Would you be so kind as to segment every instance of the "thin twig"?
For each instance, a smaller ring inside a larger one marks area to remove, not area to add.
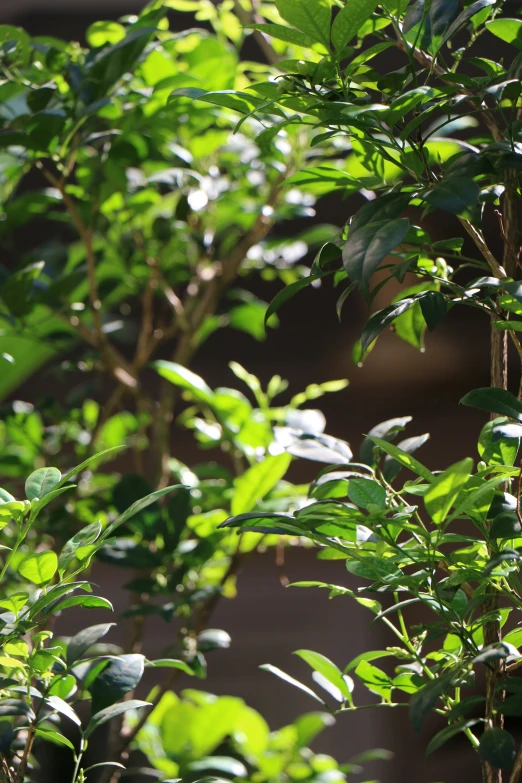
[[[273,224],[273,218],[260,212],[253,225],[226,258],[214,262],[212,275],[203,277],[203,269],[198,269],[196,278],[188,287],[182,305],[184,314],[188,320],[188,327],[183,332],[173,355],[173,361],[179,364],[186,365],[190,360],[197,346],[195,338],[205,319],[214,314],[223,293],[234,281],[249,250],[266,236]],[[154,432],[154,441],[156,449],[155,481],[160,487],[166,485],[169,476],[168,459],[170,452],[170,434],[177,392],[176,387],[166,380],[161,386],[160,401],[155,413]],[[283,184],[291,172],[287,170],[278,175],[271,187],[265,205],[274,208],[280,197]],[[198,294],[190,294],[191,290]]]
[[[93,243],[93,229],[85,224],[74,201],[67,192],[63,178],[58,178],[44,166],[39,160],[36,165],[48,182],[60,192],[64,206],[70,216],[84,246],[86,258],[88,288],[96,341],[95,346],[99,348],[101,354],[108,368],[120,383],[132,389],[137,388],[137,380],[123,356],[119,353],[109,341],[104,331],[101,316],[101,305],[96,274],[96,260]]]
[[[36,726],[31,724],[28,734],[23,754],[15,779],[15,783],[24,783],[24,776],[34,741],[36,732]]]
[[[488,264],[493,274],[500,279],[507,277],[507,274],[505,270],[498,262],[485,241],[482,235],[469,220],[462,217],[458,217],[460,222],[477,247]]]
[[[238,0],[234,0],[234,11],[241,24],[245,27],[254,23],[264,23],[266,20],[262,17],[257,8],[257,4],[255,0],[251,0],[253,10],[250,14]],[[253,34],[255,39],[259,45],[266,59],[269,64],[275,64],[281,59],[270,44],[264,34],[260,31],[254,29]]]
[[[522,743],[519,748],[511,774],[509,779],[509,783],[519,783],[522,773]]]
[[[159,272],[157,262],[151,257],[147,257],[147,261],[150,271],[149,279],[144,291],[142,301],[142,314],[140,331],[138,336],[133,366],[135,370],[143,365],[142,358],[146,353],[150,337],[154,330],[154,313],[153,309],[154,301],[154,297],[158,284]]]
[[[8,782],[9,783],[13,783],[13,779],[9,765],[6,758],[3,754],[0,755],[2,767],[4,771],[6,776],[5,778]]]

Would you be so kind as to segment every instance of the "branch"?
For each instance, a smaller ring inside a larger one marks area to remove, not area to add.
[[[150,276],[143,294],[142,319],[133,362],[133,367],[135,370],[141,367],[146,360],[148,346],[150,338],[154,331],[154,316],[153,311],[154,295],[158,285],[159,273],[158,265],[155,259],[151,257],[147,257],[147,263],[150,269]]]
[[[239,0],[234,0],[234,11],[241,24],[245,27],[253,23],[262,23],[266,21],[259,13],[256,8],[256,1],[252,0],[253,11],[250,13],[243,8]],[[252,30],[255,39],[259,45],[269,64],[275,64],[281,59],[270,44],[265,36],[260,30]]]
[[[469,220],[462,217],[458,217],[460,222],[477,247],[488,264],[493,274],[498,278],[503,278],[507,277],[506,271],[498,262],[490,250],[482,235]]]
[[[161,283],[166,299],[173,310],[179,322],[180,328],[184,331],[188,331],[190,327],[183,304],[181,300],[172,288],[162,277],[161,279]]]
[[[34,741],[36,732],[36,727],[33,723],[29,729],[28,735],[23,754],[19,767],[16,773],[15,783],[24,783],[24,778],[25,772]]]
[[[186,328],[181,337],[173,357],[174,362],[185,365],[189,362],[196,348],[195,338],[199,329],[207,317],[214,314],[224,290],[233,283],[249,250],[267,235],[273,224],[273,219],[260,212],[253,225],[245,234],[227,258],[214,262],[212,279],[203,279],[202,270],[198,270],[196,278],[188,287],[182,307],[187,320]],[[153,440],[156,448],[155,482],[159,487],[166,485],[168,474],[168,461],[170,446],[170,431],[177,392],[176,388],[166,380],[162,385],[160,401],[155,417]],[[287,170],[279,174],[270,189],[265,206],[275,207],[280,197],[282,186],[291,171]]]
[[[437,64],[432,56],[420,49],[411,47],[408,49],[405,42],[402,38],[398,38],[395,43],[400,50],[406,53],[410,51],[417,62],[430,71],[444,82],[448,72],[443,68]],[[485,102],[481,102],[482,116],[495,141],[500,141],[504,139],[502,131],[495,118],[493,113],[488,108]],[[462,93],[472,99],[475,97],[471,91],[462,88]],[[475,100],[472,105],[476,108]]]
[[[3,771],[4,769],[5,775],[5,780],[9,783],[13,783],[13,779],[10,768],[7,760],[4,754],[0,754],[1,764]]]
[[[91,227],[86,226],[73,200],[66,191],[64,180],[57,177],[45,168],[40,160],[36,165],[50,184],[60,192],[65,207],[85,247],[89,296],[94,326],[94,347],[98,348],[109,370],[120,383],[130,389],[136,389],[138,383],[131,368],[124,358],[110,342],[104,332],[101,317],[101,304],[96,276],[96,260],[93,245],[93,232]]]
[[[520,778],[522,774],[522,744],[519,748],[512,771],[509,779],[509,783],[519,783]]]

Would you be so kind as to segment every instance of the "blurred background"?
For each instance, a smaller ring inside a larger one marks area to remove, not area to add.
[[[280,328],[270,331],[264,343],[254,343],[248,335],[226,329],[208,339],[192,368],[213,387],[232,383],[228,361],[237,360],[265,382],[276,372],[289,379],[291,391],[298,392],[309,383],[347,377],[351,383],[345,391],[322,398],[320,406],[328,419],[327,431],[357,446],[363,434],[378,422],[396,416],[413,415],[408,436],[430,431],[431,437],[420,456],[433,470],[467,456],[476,456],[475,441],[485,418],[477,411],[458,407],[458,401],[469,389],[488,384],[487,322],[476,310],[452,311],[434,334],[426,336],[426,351],[422,354],[387,332],[361,369],[352,364],[351,347],[367,315],[364,302],[350,298],[340,325],[335,314],[336,293],[327,285],[317,289],[308,289],[280,310]],[[341,667],[370,644],[376,649],[390,643],[379,626],[370,627],[371,616],[340,597],[329,601],[326,591],[283,587],[284,580],[316,579],[351,587],[343,561],[317,562],[313,552],[294,548],[286,551],[284,565],[276,565],[274,553],[253,557],[240,575],[237,599],[221,602],[212,623],[226,630],[232,635],[232,648],[213,653],[203,687],[210,692],[240,696],[262,713],[274,729],[313,707],[312,701],[257,667],[267,661],[299,677],[308,673],[305,663],[292,656],[293,649],[309,648],[327,655]],[[394,761],[368,767],[368,772],[386,783],[439,783],[465,779],[470,760],[469,749],[457,738],[446,745],[444,750],[425,761],[405,711],[376,710],[343,716],[319,738],[316,747],[343,761],[364,750],[380,747],[394,751]],[[133,0],[0,0],[0,22],[22,26],[32,35],[50,35],[83,42],[85,30],[93,21],[114,19],[141,10],[143,2]],[[357,198],[344,201],[336,194],[317,203],[315,221],[343,225],[360,204]],[[64,395],[55,378],[43,368],[37,384],[27,384],[16,391],[16,399],[31,401],[41,394]],[[110,593],[117,612],[125,607],[125,592],[114,583],[114,570],[98,566],[93,579],[101,585],[101,594]],[[434,216],[427,227],[435,240],[460,235],[458,220],[446,214],[439,224]],[[190,435],[181,432],[173,450],[189,464],[198,457]],[[168,640],[169,625],[151,624],[149,643],[162,648]],[[255,293],[268,302],[279,288],[257,281]],[[292,478],[306,480],[313,477],[317,466],[300,464]],[[190,15],[173,13],[171,27],[180,30],[191,25]],[[26,250],[42,241],[42,236],[25,237]],[[285,226],[285,234],[305,228],[304,221]],[[436,730],[433,724],[424,726],[425,739]],[[253,43],[247,57],[254,59],[259,56]],[[131,576],[119,571],[123,585]],[[465,253],[473,255],[474,247],[465,245]]]

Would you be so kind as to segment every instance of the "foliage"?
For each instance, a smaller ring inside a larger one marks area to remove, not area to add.
[[[104,649],[100,641],[113,626],[110,622],[87,627],[70,638],[55,637],[51,629],[54,619],[72,608],[113,610],[108,599],[92,594],[93,583],[80,577],[88,571],[92,558],[106,544],[118,527],[170,492],[173,488],[159,490],[139,500],[104,526],[98,521],[85,527],[65,543],[59,552],[29,546],[31,532],[41,511],[56,498],[76,487],[69,482],[72,478],[98,461],[99,454],[62,476],[57,467],[39,468],[28,477],[25,484],[26,499],[20,501],[1,489],[0,520],[4,561],[0,576],[2,583],[0,665],[2,669],[0,709],[0,733],[2,774],[5,780],[22,782],[27,779],[33,746],[42,741],[68,747],[75,754],[74,780],[82,780],[88,769],[81,766],[90,735],[100,726],[131,708],[140,709],[149,704],[141,700],[120,701],[137,687],[146,665],[157,665],[139,654],[117,654],[114,650]],[[80,736],[77,750],[58,723],[63,717],[75,725]],[[86,699],[90,704],[89,717],[83,726],[77,707]],[[171,659],[165,665],[188,668],[184,661]]]
[[[386,752],[372,752],[339,766],[331,756],[312,753],[307,746],[324,728],[332,724],[333,718],[329,713],[313,712],[302,715],[292,724],[272,733],[262,716],[238,698],[226,696],[219,697],[197,690],[183,691],[181,698],[170,692],[166,693],[150,716],[138,739],[138,744],[157,769],[168,775],[178,776],[189,782],[199,775],[223,775],[238,781],[258,780],[263,781],[289,780],[294,781],[305,779],[317,783],[325,780],[344,781],[347,774],[359,772],[359,762],[375,758],[387,758]]]
[[[310,132],[317,159],[294,174],[290,182],[301,187],[340,191],[345,196],[360,191],[369,200],[354,214],[336,240],[325,245],[314,261],[306,282],[332,275],[337,286],[349,281],[338,301],[339,315],[349,294],[358,288],[370,304],[387,282],[409,283],[388,306],[373,314],[363,329],[353,357],[361,362],[380,333],[391,324],[399,337],[422,349],[425,329],[433,330],[449,310],[460,304],[486,312],[500,332],[507,331],[520,356],[518,318],[522,313],[516,273],[519,246],[516,203],[519,186],[519,67],[518,20],[502,18],[503,2],[481,0],[459,9],[457,2],[404,3],[352,0],[337,2],[278,0],[264,7],[269,24],[250,25],[270,37],[281,58],[275,79],[252,86],[252,111],[263,123],[262,139],[270,136],[275,144],[280,135],[300,124]],[[435,210],[457,217],[449,225],[462,228],[458,237],[432,241],[424,219]],[[489,248],[484,233],[484,220],[495,218],[504,246],[500,262]],[[508,43],[499,62],[479,56],[481,44],[493,49],[499,38]],[[272,313],[304,286],[306,281],[280,294],[269,309]],[[464,243],[467,234],[480,254],[471,256]],[[209,93],[199,99],[219,101],[218,94]],[[259,93],[270,99],[256,106]],[[401,66],[390,72],[390,63]]]
[[[102,772],[102,780],[118,780],[127,751],[153,708],[181,673],[204,678],[207,652],[231,644],[227,632],[206,628],[220,597],[234,597],[237,571],[261,537],[219,533],[217,526],[231,513],[259,508],[284,509],[301,501],[304,490],[282,481],[291,459],[284,453],[271,453],[274,423],[307,420],[319,433],[325,426],[323,414],[301,406],[346,383],[314,384],[285,404],[274,405],[273,400],[288,384],[276,375],[266,387],[236,363],[231,366],[245,390],[213,389],[186,368],[193,355],[212,334],[227,326],[264,340],[267,305],[247,289],[253,276],[292,283],[301,276],[300,262],[310,247],[319,246],[336,230],[327,225],[289,236],[268,236],[275,223],[312,214],[313,196],[285,183],[300,163],[303,134],[298,128],[275,148],[254,140],[258,121],[245,121],[241,134],[231,135],[235,120],[227,106],[196,104],[188,98],[169,100],[173,89],[245,89],[267,66],[239,60],[244,34],[234,16],[224,7],[204,6],[215,31],[193,28],[179,35],[169,31],[168,4],[150,3],[138,17],[93,24],[86,33],[87,48],[53,38],[33,39],[20,28],[0,26],[0,55],[2,67],[0,122],[2,218],[0,236],[6,259],[0,294],[2,326],[2,398],[46,364],[46,374],[68,392],[60,397],[6,403],[2,408],[0,462],[9,492],[19,496],[32,469],[48,483],[80,461],[77,493],[60,494],[24,527],[22,572],[4,567],[2,589],[6,602],[20,591],[20,579],[50,578],[49,594],[77,568],[88,569],[98,559],[115,567],[113,579],[121,580],[121,566],[138,571],[128,584],[130,640],[119,659],[112,646],[81,677],[91,677],[96,715],[111,692],[117,706],[106,753],[113,764]],[[35,774],[32,722],[23,715],[15,720],[17,736],[1,745],[7,779],[24,781]],[[201,449],[222,449],[224,460],[188,467],[171,454],[171,433],[176,407],[182,405],[178,424],[192,430]],[[40,638],[25,628],[14,631],[27,655],[47,655],[53,678],[75,673],[49,633]],[[159,661],[148,662],[141,650],[151,614],[181,625]],[[145,665],[154,667],[162,684],[131,729],[125,722],[132,705],[119,699],[132,697]],[[33,679],[26,708],[55,727],[37,738],[71,743],[44,702],[33,705],[40,684]],[[72,746],[78,760],[73,778],[78,783],[87,775],[83,741]],[[91,471],[89,459],[101,450],[106,461],[121,459],[111,471]],[[111,609],[108,601],[90,595],[69,605]],[[75,704],[90,692],[81,681],[64,696]],[[31,480],[26,493],[36,503],[43,490]],[[10,505],[5,502],[6,543],[11,543]],[[163,501],[158,500],[174,478],[180,485]],[[3,689],[0,700],[8,710],[11,694]],[[135,470],[118,448],[127,445]],[[157,500],[143,507],[158,486]],[[42,668],[45,689],[52,676]],[[276,541],[263,536],[263,547]]]
[[[274,79],[249,91],[269,98],[261,107],[254,98],[248,110],[263,122],[263,139],[299,125],[308,129],[319,159],[294,174],[292,183],[364,195],[367,199],[334,241],[323,246],[305,277],[277,295],[267,312],[271,314],[308,284],[329,275],[343,289],[337,307],[339,315],[348,296],[358,289],[371,306],[388,282],[402,289],[385,308],[371,314],[352,353],[359,364],[389,325],[405,341],[423,350],[425,330],[434,330],[449,310],[460,304],[483,311],[492,323],[491,389],[471,391],[461,402],[501,416],[484,426],[479,439],[480,465],[469,458],[434,474],[410,454],[424,439],[407,439],[401,448],[391,443],[405,421],[384,422],[365,440],[359,462],[328,466],[311,486],[310,503],[291,514],[235,515],[226,525],[302,536],[321,547],[321,556],[346,558],[349,572],[371,582],[359,592],[328,584],[332,595],[347,594],[369,608],[395,635],[400,644],[383,651],[369,651],[343,669],[314,651],[297,652],[313,667],[315,679],[344,711],[356,710],[349,670],[386,706],[394,704],[394,692],[408,693],[413,726],[419,731],[425,716],[436,710],[449,724],[428,744],[428,754],[462,731],[478,752],[484,782],[502,781],[502,768],[511,767],[510,783],[518,781],[522,773],[522,753],[504,727],[504,716],[517,715],[518,630],[502,635],[502,625],[519,608],[522,594],[517,575],[520,543],[520,469],[515,464],[519,442],[520,401],[507,390],[508,337],[522,358],[518,272],[521,242],[519,226],[520,20],[507,18],[502,1],[377,3],[372,0],[277,0],[262,7],[266,20],[256,19],[250,27],[270,39],[280,57]],[[430,213],[446,214],[460,234],[433,242],[427,227]],[[418,603],[425,608],[426,621],[410,625],[402,611]],[[483,695],[463,695],[483,667],[486,685]],[[377,668],[371,661],[391,656],[397,660],[394,673]],[[395,479],[403,467],[419,477],[396,487]],[[494,225],[499,241],[493,251],[488,234]],[[384,604],[365,593],[392,594]],[[193,97],[210,101],[219,99],[212,93]],[[293,682],[317,699],[308,686]],[[335,149],[336,161],[323,153]]]
[[[228,634],[206,627],[220,595],[233,596],[237,570],[250,550],[288,536],[318,547],[320,557],[345,559],[350,574],[368,582],[361,590],[321,583],[333,595],[347,595],[372,612],[396,638],[386,650],[368,650],[343,668],[312,650],[298,650],[325,696],[270,665],[265,668],[302,689],[330,713],[352,712],[367,706],[394,707],[408,699],[414,729],[433,711],[448,724],[427,745],[429,754],[462,731],[478,754],[484,783],[500,783],[503,769],[511,766],[510,783],[522,777],[522,754],[503,721],[519,714],[519,631],[513,622],[522,600],[517,568],[521,556],[520,469],[517,465],[522,403],[507,390],[507,339],[522,358],[522,296],[519,283],[520,20],[507,18],[502,0],[408,2],[364,0],[277,0],[265,3],[156,0],[137,17],[97,23],[87,30],[87,48],[50,39],[32,39],[19,28],[0,27],[2,71],[0,121],[3,246],[11,253],[10,271],[3,271],[0,314],[3,322],[1,393],[5,396],[45,363],[71,386],[79,369],[87,380],[64,404],[47,400],[40,411],[20,401],[4,409],[1,462],[13,493],[35,465],[39,470],[27,483],[28,507],[5,495],[5,536],[29,513],[23,532],[24,561],[6,556],[2,581],[7,596],[16,596],[20,579],[36,584],[27,595],[47,595],[65,550],[70,568],[88,568],[92,558],[140,569],[128,610],[136,634],[132,649],[103,661],[88,689],[80,676],[79,694],[90,693],[98,716],[135,688],[147,615],[184,619],[180,638],[156,664],[172,670],[137,716],[130,713],[110,749],[117,782],[129,745],[140,747],[161,774],[265,780],[335,779],[354,770],[314,755],[304,746],[327,719],[306,716],[275,734],[240,700],[189,691],[178,697],[169,691],[180,671],[203,677],[207,650],[230,644]],[[370,305],[390,282],[390,304],[371,314],[352,353],[359,365],[387,327],[416,348],[456,305],[481,310],[492,323],[492,388],[472,391],[461,401],[495,415],[478,436],[479,465],[469,458],[435,473],[412,456],[428,437],[424,434],[393,443],[410,417],[383,422],[366,435],[356,462],[348,443],[326,434],[323,414],[302,406],[342,384],[311,385],[285,405],[273,402],[287,387],[278,375],[266,386],[234,362],[230,368],[246,389],[213,388],[187,368],[200,345],[225,325],[262,339],[289,298],[329,277],[341,290],[337,312],[357,289]],[[52,655],[53,677],[76,676],[62,650],[35,635],[24,655],[6,650],[8,659],[21,659],[0,701],[10,708],[9,688],[29,685],[26,706],[13,723],[28,733],[24,748],[5,751],[6,766],[20,764],[13,780],[23,780],[38,722],[50,706],[33,708],[29,661]],[[124,442],[131,447],[136,469],[124,475],[83,471],[77,499],[42,507],[41,494],[61,480],[58,467],[68,473],[71,450],[81,459]],[[288,218],[312,217],[315,199],[332,193],[366,198],[342,230],[318,224],[285,240],[268,233]],[[171,455],[171,430],[181,400],[186,403],[176,421],[192,431],[201,449],[220,448],[224,464],[185,465]],[[292,456],[327,464],[308,490],[284,480]],[[43,220],[56,222],[56,240],[20,253],[23,236]],[[168,8],[191,12],[211,29],[169,32]],[[253,275],[285,284],[269,306],[247,289]],[[130,519],[130,511],[174,475],[181,485],[163,502],[154,502]],[[430,238],[431,213],[446,219],[457,237]],[[240,59],[249,35],[259,44],[267,65]],[[231,715],[227,737],[206,735],[208,713],[217,727]],[[152,391],[146,377],[152,360],[161,386]],[[103,407],[97,401],[105,383],[112,393]],[[85,778],[79,751],[74,783]],[[423,610],[419,622],[409,622],[410,607]],[[485,688],[475,691],[475,673],[484,674]],[[310,267],[302,263],[309,249],[318,250]],[[405,468],[415,475],[404,483],[397,479]],[[41,669],[45,689],[54,680]]]
[[[301,132],[297,131],[273,147],[254,140],[257,121],[244,122],[241,133],[230,135],[235,120],[227,108],[170,97],[173,89],[199,89],[199,85],[221,90],[248,86],[266,67],[239,60],[237,49],[226,37],[195,29],[178,36],[168,31],[167,7],[148,6],[139,17],[131,17],[123,23],[97,23],[87,31],[88,49],[56,40],[32,40],[8,27],[2,57],[4,74],[0,128],[3,216],[0,239],[11,258],[11,272],[4,268],[0,314],[3,324],[3,397],[46,360],[75,355],[60,366],[62,382],[74,383],[78,368],[84,377],[82,389],[75,388],[70,401],[96,396],[105,375],[113,379],[113,396],[103,411],[88,410],[92,424],[81,445],[96,448],[124,438],[143,450],[153,433],[149,480],[166,482],[172,402],[164,384],[159,407],[144,380],[150,359],[168,356],[185,365],[205,340],[226,325],[263,340],[266,304],[237,282],[246,283],[254,274],[291,283],[300,276],[300,260],[311,246],[322,244],[336,229],[326,225],[288,238],[266,239],[273,224],[310,213],[313,199],[295,187],[285,189],[286,180],[299,164]],[[37,229],[43,220],[56,226],[42,243],[19,253],[25,231]],[[53,421],[62,423],[67,414],[48,404]],[[123,403],[136,408],[136,418],[116,412]]]
[[[409,438],[397,445],[393,443],[409,418],[386,421],[376,427],[360,447],[359,461],[325,466],[310,487],[310,502],[290,515],[249,513],[230,518],[224,525],[252,532],[258,530],[301,537],[319,546],[321,558],[345,559],[348,571],[370,583],[355,592],[347,587],[317,582],[300,582],[293,586],[328,588],[331,596],[347,595],[374,614],[396,637],[394,644],[383,650],[369,650],[340,667],[320,654],[302,649],[296,653],[312,667],[314,681],[329,694],[323,698],[303,684],[292,682],[325,706],[333,701],[335,713],[350,712],[366,707],[371,693],[379,698],[373,705],[390,707],[408,697],[413,725],[418,732],[427,714],[436,708],[450,724],[429,741],[428,754],[462,730],[483,759],[497,766],[509,766],[515,757],[512,742],[502,764],[497,764],[497,741],[489,753],[486,749],[490,734],[501,730],[487,727],[492,714],[519,715],[517,680],[509,676],[521,660],[519,628],[512,629],[501,641],[486,638],[487,624],[496,619],[502,626],[521,605],[518,576],[521,538],[519,499],[520,470],[515,465],[522,429],[503,415],[484,426],[478,441],[479,462],[475,470],[472,458],[463,460],[434,474],[411,453],[426,437]],[[501,659],[504,665],[485,718],[476,714],[486,697],[474,694],[475,673]],[[411,626],[405,620],[405,609],[415,605],[424,606],[426,619]],[[487,390],[491,409],[498,413],[503,404],[495,390]],[[393,658],[393,675],[374,665],[374,660]],[[414,477],[396,485],[397,476],[405,469]],[[479,741],[475,733],[482,723],[487,729]],[[369,693],[359,703],[360,685]],[[475,405],[474,392],[462,401]],[[522,406],[510,394],[513,406],[522,412]],[[272,668],[275,674],[288,680],[288,675]],[[501,603],[492,604],[492,597],[497,595]],[[353,676],[359,685],[355,691]]]

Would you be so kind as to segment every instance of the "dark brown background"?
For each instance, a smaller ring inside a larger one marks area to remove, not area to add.
[[[212,385],[234,383],[227,362],[236,359],[265,381],[276,372],[289,379],[294,393],[310,383],[348,376],[351,387],[319,402],[328,419],[328,431],[357,445],[362,434],[379,421],[406,413],[415,416],[409,434],[432,432],[432,440],[423,448],[423,457],[433,469],[470,455],[475,456],[475,440],[484,418],[480,413],[458,406],[458,400],[468,390],[488,383],[488,326],[473,310],[451,312],[435,334],[427,336],[425,353],[420,353],[386,333],[362,369],[352,366],[350,348],[366,316],[364,304],[351,298],[345,309],[342,326],[335,317],[335,294],[326,286],[321,290],[309,290],[286,305],[280,315],[281,325],[263,344],[255,344],[250,337],[229,331],[211,337],[193,367]],[[283,588],[273,554],[253,557],[240,576],[238,598],[221,602],[212,625],[226,629],[233,637],[232,649],[210,655],[208,680],[201,685],[214,693],[239,695],[261,712],[275,729],[304,711],[314,710],[316,703],[257,667],[268,661],[306,680],[309,668],[291,654],[294,649],[309,648],[323,653],[342,666],[364,649],[390,644],[380,627],[370,627],[371,615],[342,597],[329,601],[326,591]],[[381,747],[393,750],[396,758],[386,765],[368,766],[368,776],[378,775],[384,783],[436,783],[479,779],[478,764],[464,743],[456,738],[426,762],[405,710],[375,710],[339,716],[337,725],[324,733],[315,747],[344,761],[366,749]],[[0,23],[13,23],[24,27],[31,33],[81,40],[89,23],[139,11],[143,3],[131,0],[0,0]],[[294,549],[287,552],[284,573],[290,580],[317,579],[350,586],[350,578],[341,562],[317,562],[312,552]],[[344,201],[337,194],[319,203],[317,220],[342,225],[358,206],[358,199]],[[110,595],[118,612],[126,606],[126,594],[121,588],[129,575],[103,567],[95,574],[104,595]],[[174,639],[175,631],[170,625],[151,625],[146,652],[152,655]],[[459,226],[452,217],[432,217],[429,228],[435,239],[459,235]],[[187,462],[198,457],[189,440],[182,435],[172,449]],[[45,391],[48,376],[43,372],[38,380],[17,391],[17,398],[30,400],[36,386]],[[179,29],[192,25],[187,16],[172,14],[173,26]],[[269,300],[277,288],[259,284],[255,293]],[[425,727],[424,739],[433,734],[434,725]],[[314,466],[309,466],[305,479],[313,476]]]

